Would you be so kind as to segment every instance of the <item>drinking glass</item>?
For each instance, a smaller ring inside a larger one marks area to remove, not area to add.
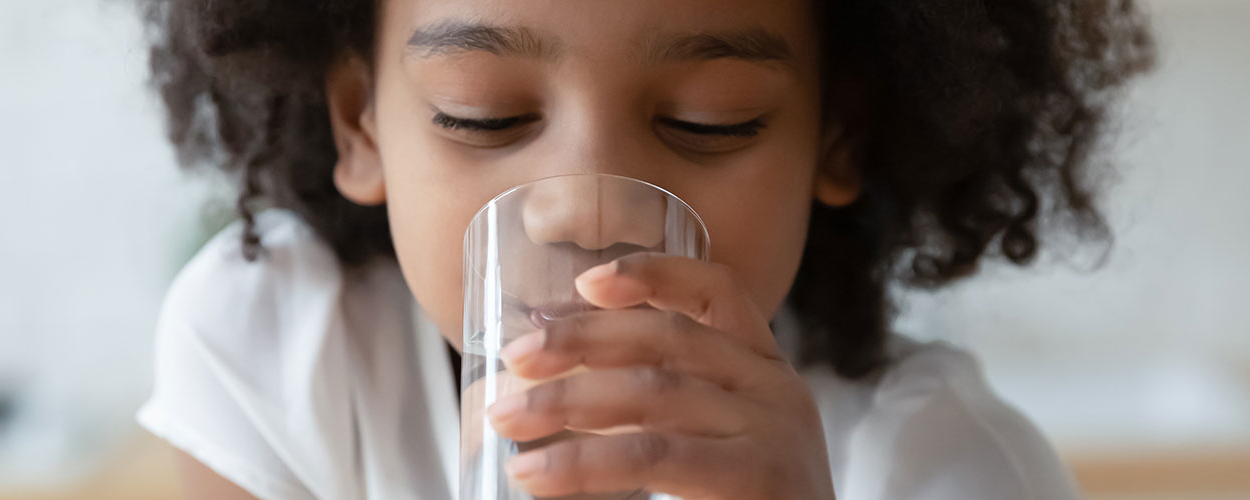
[[[549,322],[568,315],[596,309],[577,293],[573,280],[585,270],[635,252],[657,252],[707,261],[710,241],[705,226],[690,206],[663,188],[635,179],[603,174],[573,174],[542,179],[507,190],[487,203],[475,216],[466,230],[464,242],[464,334],[461,386],[461,429],[460,500],[529,500],[534,498],[510,483],[503,467],[510,455],[562,439],[580,439],[589,435],[631,431],[627,428],[575,432],[568,430],[535,442],[517,443],[495,433],[483,411],[500,398],[540,383],[510,376],[499,355],[501,349],[515,338],[541,328]],[[674,497],[641,491],[562,497],[569,500],[670,499]],[[565,373],[563,377],[586,369],[580,367]]]

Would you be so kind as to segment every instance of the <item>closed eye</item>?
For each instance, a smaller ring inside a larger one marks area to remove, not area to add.
[[[474,119],[455,117],[442,112],[437,112],[432,119],[434,124],[450,130],[465,130],[487,132],[501,131],[537,121],[541,117],[536,114],[531,114],[500,118],[490,118]]]
[[[690,122],[668,118],[661,118],[657,121],[663,125],[676,130],[689,133],[703,135],[715,135],[733,137],[755,137],[766,125],[758,118],[745,122],[734,124],[718,125]]]
[[[441,112],[437,112],[433,119],[434,124],[450,130],[462,129],[467,130],[488,132],[505,130],[537,121],[540,117],[536,114],[519,115],[511,117],[474,119],[457,117]],[[746,122],[722,125],[708,124],[684,121],[671,118],[661,118],[657,121],[665,126],[684,132],[703,135],[717,135],[735,137],[755,137],[764,126],[763,122],[758,118]]]

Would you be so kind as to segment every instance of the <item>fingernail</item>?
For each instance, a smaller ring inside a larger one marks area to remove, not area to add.
[[[525,453],[513,457],[507,462],[505,469],[510,476],[517,479],[523,479],[536,473],[544,469],[546,465],[546,457],[544,452],[540,451]]]
[[[514,366],[527,360],[542,349],[545,341],[545,332],[541,330],[526,334],[509,343],[501,349],[500,354],[504,359],[505,363],[510,366]]]
[[[487,415],[493,420],[505,419],[514,415],[523,410],[526,405],[525,397],[523,393],[505,396],[487,408]]]
[[[597,282],[617,274],[618,266],[618,261],[614,261],[596,266],[589,269],[576,278],[576,283],[590,283]]]

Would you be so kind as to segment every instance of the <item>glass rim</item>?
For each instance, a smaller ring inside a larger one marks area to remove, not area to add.
[[[605,178],[630,182],[646,186],[661,192],[669,198],[677,201],[697,222],[705,243],[710,249],[711,245],[710,235],[705,222],[701,217],[687,202],[668,190],[655,184],[638,179],[621,175],[604,173],[569,173],[550,176],[537,179],[509,188],[493,197],[474,213],[465,229],[464,242],[468,244],[470,232],[483,213],[493,205],[497,204],[500,200],[517,191],[543,182],[561,178],[580,177],[586,177]]]

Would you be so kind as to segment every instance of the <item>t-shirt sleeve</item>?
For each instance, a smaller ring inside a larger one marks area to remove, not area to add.
[[[303,392],[309,377],[290,361],[290,348],[275,331],[280,323],[275,316],[282,307],[271,299],[274,286],[281,286],[282,265],[291,259],[284,253],[281,231],[269,230],[267,252],[277,252],[276,261],[247,262],[241,255],[237,226],[230,227],[211,240],[176,277],[165,298],[156,327],[154,393],[137,414],[139,424],[260,499],[310,499],[316,497],[304,483],[290,441],[282,428],[285,419],[297,427],[301,424],[282,408],[290,406],[288,394]],[[270,220],[269,227],[282,221]]]
[[[222,377],[220,363],[207,351],[195,332],[186,324],[178,320],[177,312],[168,310],[161,319],[156,342],[156,376],[153,394],[138,412],[139,424],[261,500],[312,498],[297,482],[232,394],[230,386]]]
[[[838,498],[848,499],[937,500],[976,499],[1063,500],[1082,498],[1073,479],[1039,431],[1025,418],[994,395],[982,378],[979,363],[967,353],[938,343],[925,348],[901,361],[879,384],[865,417],[849,436],[845,481]]]

